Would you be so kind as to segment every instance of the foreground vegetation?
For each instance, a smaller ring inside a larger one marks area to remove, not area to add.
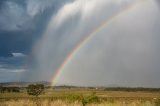
[[[65,100],[60,100],[52,101],[47,99],[47,100],[40,101],[39,99],[39,101],[31,100],[16,100],[18,101],[13,100],[2,102],[1,102],[0,106],[83,106],[83,104],[82,103],[77,101],[73,102],[63,101]],[[160,106],[160,105],[155,102],[149,101],[140,101],[136,100],[138,101],[120,101],[108,102],[94,103],[86,104],[86,106]]]
[[[0,93],[0,106],[160,106],[160,93],[159,89],[146,89],[138,88],[134,89],[128,88],[89,88],[69,87],[55,87],[57,88],[47,87],[43,88],[43,86],[36,87],[34,84],[34,86],[30,86],[30,88],[24,87],[20,88],[14,87],[10,88],[6,88],[11,90],[4,90],[4,91]]]

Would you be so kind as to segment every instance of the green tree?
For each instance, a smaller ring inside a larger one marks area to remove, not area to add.
[[[32,84],[28,86],[27,89],[27,93],[30,95],[36,96],[37,97],[44,92],[44,85],[42,84],[35,84],[37,85]]]

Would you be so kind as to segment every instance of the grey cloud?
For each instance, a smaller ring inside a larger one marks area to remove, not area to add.
[[[76,59],[69,63],[69,65],[64,71],[59,79],[59,83],[64,84],[64,83],[76,85],[78,84],[82,85],[101,86],[105,86],[114,84],[122,86],[132,86],[155,87],[159,87],[158,75],[160,74],[159,70],[160,68],[158,64],[160,59],[159,56],[159,52],[157,52],[157,48],[160,48],[158,43],[155,44],[156,40],[160,32],[156,29],[160,26],[159,21],[160,16],[159,11],[154,3],[148,1],[143,4],[138,6],[134,9],[129,11],[129,13],[125,14],[120,17],[116,18],[113,22],[106,26],[101,32],[97,33],[96,37],[81,50],[77,55]]]
[[[15,81],[21,81],[22,79],[22,77],[26,71],[28,71],[27,61],[26,61],[28,57],[26,56],[15,56],[13,57],[0,57],[0,82]]]
[[[6,70],[4,69],[8,70],[12,70],[13,68],[13,70],[20,69],[24,69],[28,67],[26,67],[27,61],[25,60],[29,57],[25,55],[26,56],[18,55],[14,56],[16,55],[13,56],[15,57],[0,57],[0,70]]]
[[[108,27],[101,31],[91,43],[85,46],[69,64],[65,69],[57,82],[60,84],[87,85],[101,85],[116,84],[124,86],[153,86],[157,87],[159,84],[158,79],[159,71],[160,67],[159,67],[158,63],[160,59],[156,48],[158,47],[159,43],[156,41],[159,33],[159,11],[156,5],[155,1],[146,0],[144,3],[137,3],[136,7],[128,12],[128,14],[125,14],[120,17],[116,18],[112,24],[108,25]],[[118,1],[99,1],[97,0],[89,1],[78,0],[73,2],[68,3],[58,10],[57,14],[54,14],[49,22],[48,28],[44,34],[44,37],[39,41],[34,49],[37,64],[36,71],[33,72],[33,76],[38,73],[38,79],[47,80],[51,79],[54,73],[64,60],[65,58],[80,40],[87,35],[93,30],[101,23],[115,13],[121,10],[122,8],[135,1],[136,0],[131,0],[129,3],[124,0]]]
[[[24,69],[0,69],[0,82],[4,82],[2,83],[7,82],[15,82],[18,81],[16,82],[22,81],[22,78],[21,78],[24,72],[28,70]],[[7,75],[7,79],[6,77]]]
[[[28,67],[36,67],[36,64],[34,64],[34,60],[31,58],[33,58],[30,52],[33,48],[34,44],[41,36],[46,28],[46,26],[51,17],[49,16],[56,14],[57,10],[67,2],[70,2],[74,0],[0,0],[0,65],[2,65],[1,69],[0,70],[4,69],[9,70],[27,69],[27,70],[26,74],[28,71]],[[2,80],[4,81],[12,78],[9,77],[14,77],[16,80],[16,76],[17,75],[13,76],[8,73],[9,74],[5,73],[1,74],[0,79],[4,79]],[[25,77],[29,79],[30,78],[28,77],[32,75],[24,75],[21,80]],[[23,56],[23,53],[27,54],[29,56]]]
[[[10,31],[17,31],[26,30],[30,29],[30,30],[35,28],[37,23],[36,23],[38,19],[35,20],[36,16],[43,14],[45,10],[54,6],[55,5],[54,2],[56,1],[52,0],[27,0],[23,1],[15,0],[8,0],[1,2],[3,3],[0,9],[1,16],[0,17],[0,28],[1,30]]]
[[[3,73],[19,73],[27,71],[24,69],[2,69],[1,67],[0,71],[1,75]]]
[[[15,2],[10,1],[6,1],[3,5],[3,7],[0,11],[1,12],[0,21],[0,29],[3,30],[19,30],[29,28],[29,24],[31,24],[30,19],[29,21],[29,17],[25,12],[25,10],[23,6],[18,4]]]
[[[28,0],[26,1],[27,5],[27,13],[32,17],[33,17],[39,14],[44,12],[46,10],[44,9],[50,8],[53,4],[54,6],[55,0]]]
[[[101,21],[110,16],[111,12],[116,12],[119,8],[115,7],[118,6],[122,6],[116,2],[110,3],[109,4],[105,3],[106,1],[99,2],[97,1],[90,2],[88,1],[73,1],[75,2],[68,3],[61,8],[56,15],[53,15],[46,31],[44,35],[44,39],[37,44],[38,46],[41,45],[41,49],[38,50],[37,60],[39,65],[38,70],[41,79],[43,75],[46,76],[50,75],[51,78],[52,76],[53,70],[56,70],[70,51],[73,49],[77,42],[78,42],[86,35],[98,25]],[[108,14],[105,14],[105,16],[102,15],[101,19],[97,20],[97,16],[101,16],[100,12],[103,11],[104,7],[106,8],[104,9],[108,9]],[[98,9],[92,10],[96,4],[103,5],[104,5],[102,8]],[[94,14],[89,12],[94,12],[99,13],[94,16],[88,14]],[[89,23],[88,25],[85,23]],[[36,48],[35,51],[37,50]]]

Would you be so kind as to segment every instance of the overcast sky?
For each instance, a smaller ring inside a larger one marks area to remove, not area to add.
[[[74,57],[62,71],[62,74],[58,77],[57,84],[63,84],[87,86],[131,86],[138,87],[136,86],[149,87],[160,87],[160,64],[160,49],[159,45],[160,35],[160,4],[159,0],[85,0],[0,0],[0,75],[0,82],[21,81],[50,81],[67,56],[69,55],[72,50],[78,43],[80,41],[107,19],[117,13],[119,13],[127,6],[133,6],[133,8],[129,8],[126,12],[122,12],[119,16],[115,17],[112,21],[103,28],[76,53]]]

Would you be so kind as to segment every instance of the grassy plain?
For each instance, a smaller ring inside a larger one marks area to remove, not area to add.
[[[45,89],[45,93],[44,93],[38,97],[36,97],[28,95],[26,91],[25,90],[20,92],[21,93],[16,93],[10,92],[11,93],[4,92],[6,93],[0,93],[0,106],[160,106],[160,92],[158,91],[154,92],[148,91],[123,91],[110,91],[98,89],[86,89],[82,88],[66,89],[57,89],[47,88],[49,89]]]

